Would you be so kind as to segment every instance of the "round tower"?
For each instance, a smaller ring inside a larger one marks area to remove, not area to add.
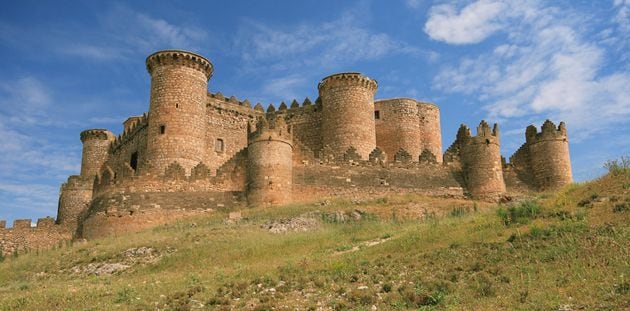
[[[530,158],[530,164],[537,186],[541,190],[556,189],[573,182],[566,127],[564,122],[561,122],[557,128],[553,122],[546,120],[542,126],[542,130],[539,134],[534,126],[527,127],[526,134],[526,140],[528,147]]]
[[[257,128],[253,133],[249,134],[247,151],[248,155],[248,164],[247,171],[248,177],[247,198],[249,206],[265,206],[286,204],[291,202],[292,198],[292,153],[293,147],[292,138],[287,126],[283,118],[280,116],[268,123],[264,116],[257,122]]]
[[[322,100],[322,145],[336,155],[342,155],[351,147],[355,148],[357,152],[362,158],[367,160],[371,151],[376,148],[376,136],[374,116],[374,95],[377,89],[377,82],[359,73],[339,73],[324,78],[318,85],[319,94]]]
[[[376,133],[376,145],[392,159],[397,152],[402,149],[408,152],[414,161],[418,161],[422,148],[420,124],[418,118],[418,105],[415,100],[407,98],[397,98],[393,99],[380,100],[375,102],[374,114]]]
[[[61,186],[58,207],[56,223],[69,228],[72,232],[76,231],[81,217],[88,209],[92,199],[93,191],[93,185],[94,181],[75,175],[69,177],[66,183]]]
[[[177,162],[188,172],[205,158],[206,146],[206,103],[208,82],[213,72],[213,66],[206,58],[190,52],[174,50],[167,50],[154,53],[146,59],[146,65],[151,78],[150,104],[148,118],[146,161],[145,165],[151,173],[161,175],[170,164]]]
[[[498,127],[496,123],[492,131],[486,122],[482,121],[478,127],[476,136],[465,139],[461,148],[461,159],[467,188],[472,197],[476,199],[488,199],[495,200],[505,193],[506,189],[502,171],[499,136]],[[470,136],[469,129],[466,136]]]
[[[80,138],[83,145],[82,153],[81,174],[80,172],[81,177],[88,179],[91,183],[95,176],[99,173],[102,166],[107,159],[109,146],[115,138],[113,133],[104,129],[88,129],[80,133]]]
[[[441,134],[440,113],[438,106],[432,103],[424,102],[418,102],[418,112],[420,133],[421,149],[421,152],[426,149],[434,155],[438,163],[443,163]]]

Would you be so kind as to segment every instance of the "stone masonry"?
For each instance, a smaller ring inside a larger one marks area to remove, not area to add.
[[[501,157],[498,125],[492,128],[483,120],[473,137],[468,127],[462,125],[453,143],[443,155],[439,109],[437,105],[408,98],[374,99],[378,86],[374,79],[352,72],[333,74],[321,80],[318,85],[319,98],[271,105],[264,112],[263,105],[208,91],[208,83],[213,73],[213,64],[201,55],[185,51],[167,50],[151,54],[145,62],[151,79],[148,113],[124,119],[121,135],[116,136],[106,129],[88,129],[80,134],[83,150],[80,175],[70,176],[61,188],[56,222],[48,220],[31,229],[30,221],[18,222],[10,229],[0,220],[0,241],[3,253],[49,247],[66,239],[89,238],[140,230],[181,217],[220,210],[229,211],[252,206],[267,206],[310,201],[342,196],[356,198],[374,197],[397,193],[419,193],[433,195],[465,196],[481,200],[497,200],[512,193],[557,188],[572,182],[566,127],[563,122],[557,127],[550,121],[545,121],[539,134],[534,126],[527,127],[525,144],[505,163]]]

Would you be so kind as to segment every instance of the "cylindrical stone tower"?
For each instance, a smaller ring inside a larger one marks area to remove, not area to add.
[[[269,124],[263,116],[257,124],[257,129],[253,133],[249,134],[247,151],[248,155],[248,164],[247,171],[248,177],[247,198],[249,206],[265,206],[286,204],[291,202],[292,198],[292,154],[293,150],[292,137],[288,130],[288,128],[282,117],[278,117]]]
[[[567,135],[567,131],[564,122],[561,122],[557,128],[550,120],[546,120],[542,126],[542,133],[537,133],[536,128],[532,126],[527,128],[526,135],[526,141],[528,146],[530,158],[530,165],[537,185],[540,190],[556,189],[565,185],[572,183],[572,174]]]
[[[83,145],[82,153],[81,174],[80,172],[81,177],[88,179],[91,181],[100,173],[100,169],[107,159],[109,146],[115,138],[113,133],[104,129],[88,129],[80,133],[80,138]]]
[[[478,199],[484,199],[497,200],[506,190],[502,172],[499,136],[498,127],[496,123],[492,131],[486,122],[483,120],[477,128],[477,135],[466,140],[461,147],[461,157],[467,189],[473,198]]]
[[[337,155],[343,155],[350,147],[354,147],[359,155],[364,159],[368,159],[370,152],[376,148],[376,137],[374,115],[374,95],[377,89],[377,82],[359,73],[338,73],[325,78],[318,84],[319,94],[322,100],[322,143],[325,151],[329,151]]]
[[[206,58],[190,52],[173,50],[155,52],[146,59],[147,69],[151,76],[151,83],[150,104],[148,118],[146,161],[145,165],[150,173],[159,175],[164,174],[165,168],[174,162],[178,163],[188,172],[205,158],[206,146],[206,103],[208,82],[213,72],[213,66]]]
[[[400,149],[407,151],[411,156],[414,161],[418,161],[422,148],[420,124],[418,118],[418,105],[415,100],[406,98],[397,98],[393,99],[380,100],[375,102],[374,114],[376,131],[376,143],[378,147],[387,154],[391,160]]]
[[[68,181],[61,186],[56,223],[65,226],[74,232],[77,228],[80,218],[88,209],[92,199],[93,191],[93,185],[94,181],[91,179],[87,179],[77,175],[68,177]]]
[[[424,150],[426,149],[434,155],[438,163],[443,163],[441,135],[440,111],[436,104],[424,102],[418,102],[418,113],[420,132],[421,149]]]

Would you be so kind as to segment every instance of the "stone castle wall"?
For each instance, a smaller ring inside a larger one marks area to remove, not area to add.
[[[233,157],[237,153],[247,147],[247,131],[249,123],[253,123],[256,117],[263,114],[253,110],[249,105],[238,101],[233,97],[230,99],[224,98],[220,93],[209,95],[207,101],[206,119],[208,123],[206,135],[206,141],[207,151],[204,163],[205,163],[213,173],[222,165]]]
[[[43,250],[56,246],[65,241],[73,239],[73,232],[64,226],[56,225],[54,218],[42,218],[37,221],[36,227],[31,227],[31,219],[23,219],[15,220],[12,228],[6,228],[6,221],[0,221],[0,254],[7,256],[16,253],[21,253],[26,251]]]

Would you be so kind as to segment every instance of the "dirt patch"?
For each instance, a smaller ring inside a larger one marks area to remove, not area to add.
[[[296,217],[287,219],[271,220],[261,226],[272,233],[278,234],[292,232],[303,232],[310,231],[314,230],[318,228],[320,224],[319,218],[316,213],[308,213]]]

